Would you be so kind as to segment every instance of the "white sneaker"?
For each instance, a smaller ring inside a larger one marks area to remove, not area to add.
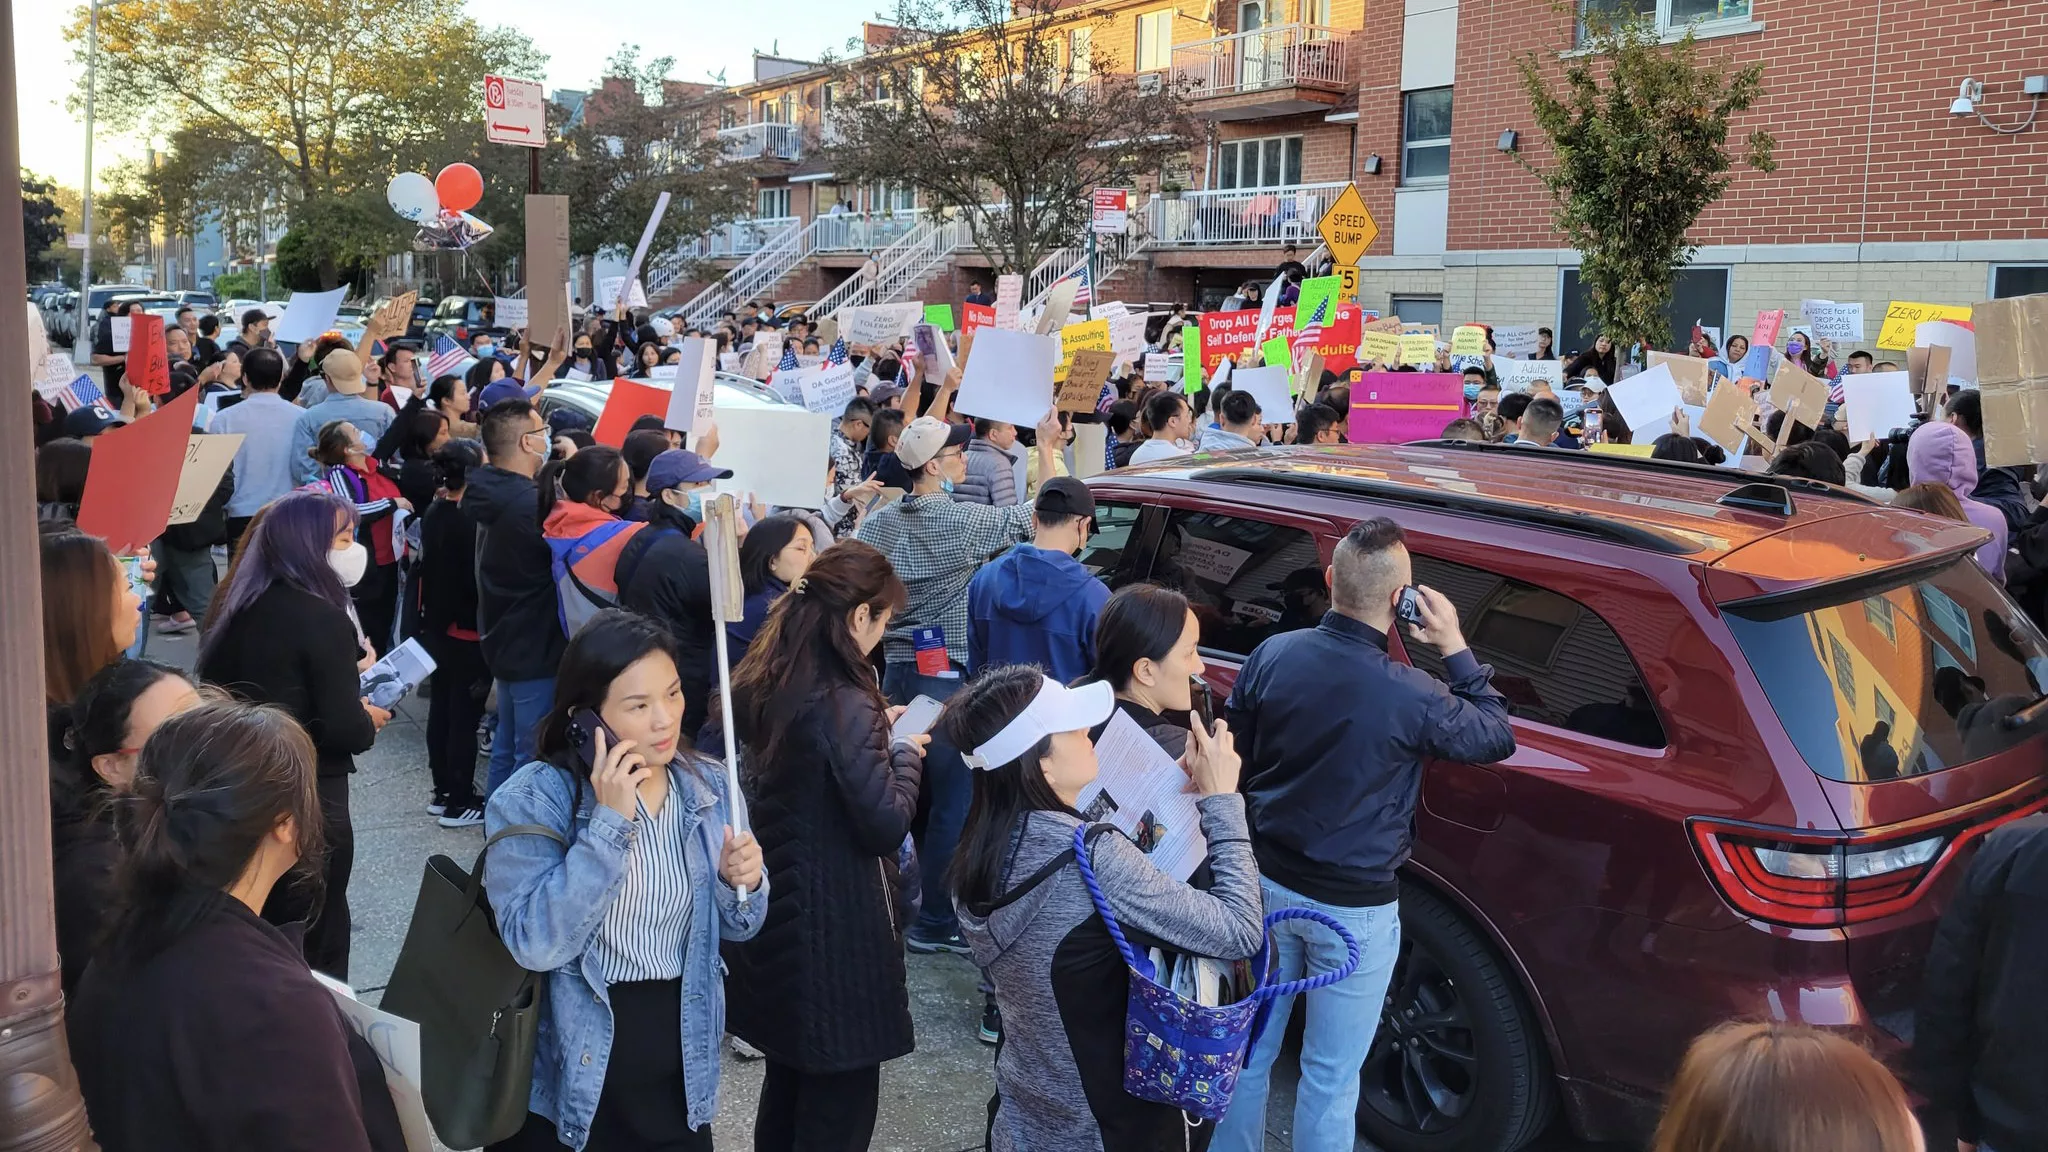
[[[426,807],[426,811],[428,815],[438,817],[444,815],[447,811],[447,806],[443,801],[436,799],[429,803]]]
[[[744,1060],[759,1060],[764,1058],[765,1054],[760,1050],[747,1043],[736,1035],[729,1036],[730,1048],[737,1057]]]
[[[484,812],[482,806],[468,806],[451,809],[441,816],[438,822],[441,827],[451,829],[478,826],[484,823]]]

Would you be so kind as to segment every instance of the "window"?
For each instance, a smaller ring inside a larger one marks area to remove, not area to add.
[[[1132,548],[1133,535],[1138,529],[1142,505],[1102,501],[1097,502],[1093,533],[1076,557],[1079,563],[1113,590],[1130,582],[1139,574],[1142,549]]]
[[[1237,31],[1241,33],[1255,31],[1263,26],[1263,6],[1258,0],[1250,0],[1250,2],[1240,4]]]
[[[791,189],[786,186],[761,188],[757,193],[757,218],[779,218],[791,216]]]
[[[1295,573],[1321,573],[1323,566],[1315,541],[1306,531],[1222,514],[1171,510],[1151,576],[1156,583],[1178,590],[1188,598],[1199,620],[1202,647],[1235,658],[1245,658],[1259,642],[1276,633],[1314,625],[1322,617],[1323,598],[1290,597],[1283,588]]]
[[[1597,12],[1610,18],[1632,18],[1653,21],[1660,32],[1679,32],[1693,24],[1711,25],[1723,21],[1744,21],[1750,17],[1750,0],[1580,0],[1581,13]]]
[[[1656,709],[1631,657],[1612,629],[1591,609],[1568,597],[1464,564],[1412,554],[1415,581],[1443,592],[1456,605],[1475,656],[1494,667],[1493,686],[1508,698],[1511,714],[1520,718],[1640,747],[1661,748],[1667,743]],[[1444,675],[1443,661],[1435,649],[1419,643],[1406,645],[1411,663],[1440,678]]]
[[[1405,185],[1421,183],[1446,183],[1449,177],[1452,116],[1452,89],[1447,87],[1409,92],[1404,95],[1404,126],[1401,183]]]
[[[1671,326],[1669,334],[1655,346],[1666,348],[1686,348],[1694,323],[1716,330],[1716,346],[1729,334],[1729,268],[1687,266],[1677,272],[1667,316]],[[1562,357],[1589,346],[1594,336],[1588,331],[1592,322],[1590,308],[1577,268],[1565,268],[1561,277],[1561,306],[1554,344]],[[1745,318],[1736,332],[1747,335],[1751,321]]]
[[[737,115],[735,109],[729,105],[720,107],[720,129],[727,129],[737,126]]]
[[[876,182],[869,185],[869,210],[876,212],[910,211],[915,208],[915,192],[908,184],[897,182]]]
[[[1164,70],[1170,63],[1173,24],[1175,9],[1170,8],[1138,15],[1137,20],[1135,70],[1139,72]]]
[[[1396,316],[1409,323],[1437,325],[1440,331],[1443,323],[1443,304],[1441,296],[1393,295],[1389,300],[1390,315]]]
[[[1092,74],[1092,26],[1080,26],[1069,31],[1069,63],[1068,78],[1071,84],[1085,81]]]
[[[1300,135],[1228,141],[1220,144],[1217,187],[1221,189],[1268,188],[1297,185],[1301,182],[1303,139]]]
[[[1328,27],[1331,23],[1331,0],[1300,0],[1301,19],[1303,23],[1316,27]],[[1312,38],[1324,38],[1321,33],[1314,33]]]
[[[1992,270],[1991,298],[1996,299],[2043,293],[2048,293],[2048,265],[1995,265]]]
[[[1896,645],[1897,639],[1892,607],[1889,600],[1881,596],[1873,596],[1865,599],[1863,603],[1866,620],[1890,644]]]

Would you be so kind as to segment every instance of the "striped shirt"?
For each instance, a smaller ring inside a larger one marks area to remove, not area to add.
[[[670,766],[670,790],[658,813],[650,814],[643,800],[639,802],[636,833],[628,849],[624,878],[600,924],[590,952],[597,971],[610,984],[632,981],[677,979],[683,974],[687,936],[693,902],[693,885],[686,861],[685,821],[682,810],[690,793],[674,764]]]

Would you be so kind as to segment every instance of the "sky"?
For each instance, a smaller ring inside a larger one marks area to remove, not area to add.
[[[666,55],[676,58],[672,79],[701,82],[722,69],[730,83],[749,81],[754,50],[811,60],[828,50],[843,53],[848,39],[859,36],[861,19],[884,5],[828,0],[778,0],[759,6],[692,0],[662,10],[662,15],[621,19],[618,13],[564,6],[559,0],[468,0],[468,11],[482,23],[519,27],[550,58],[544,81],[548,90],[593,88],[603,64],[622,43],[618,28],[629,25],[646,61]],[[13,4],[22,165],[29,170],[75,188],[84,176],[84,116],[66,109],[67,98],[80,87],[84,66],[74,64],[61,31],[79,5],[57,2]],[[94,165],[101,173],[122,158],[141,156],[148,140],[100,130],[95,142]],[[739,13],[772,10],[773,20],[747,21]],[[586,11],[599,18],[564,21],[564,13]]]

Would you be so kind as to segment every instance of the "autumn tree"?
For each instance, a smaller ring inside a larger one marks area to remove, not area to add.
[[[1695,253],[1687,234],[1697,218],[1728,189],[1737,162],[1764,173],[1774,170],[1774,138],[1761,128],[1750,132],[1736,155],[1730,152],[1731,121],[1763,96],[1761,63],[1733,70],[1722,60],[1704,59],[1691,30],[1674,43],[1664,44],[1652,22],[1601,6],[1588,6],[1579,51],[1563,59],[1557,79],[1558,56],[1526,52],[1518,58],[1519,74],[1551,156],[1540,163],[1515,155],[1550,191],[1556,225],[1581,255],[1580,281],[1586,288],[1593,321],[1618,344],[1661,347],[1671,338],[1667,314],[1674,279]]]
[[[1080,0],[1050,0],[1026,5],[1005,0],[898,0],[891,44],[842,64],[837,78],[843,94],[827,133],[831,167],[841,182],[899,181],[916,187],[930,208],[966,219],[976,245],[998,270],[1028,271],[1049,253],[1076,242],[1088,225],[1091,193],[1096,187],[1128,187],[1186,152],[1202,135],[1182,87],[1160,76],[1135,77],[1099,48],[1083,68],[1064,61],[1071,30],[1086,23],[1100,29],[1109,18],[1079,14],[1091,6]]]
[[[65,238],[61,209],[56,201],[54,184],[23,170],[20,175],[27,278],[32,282],[50,276],[60,264]]]

